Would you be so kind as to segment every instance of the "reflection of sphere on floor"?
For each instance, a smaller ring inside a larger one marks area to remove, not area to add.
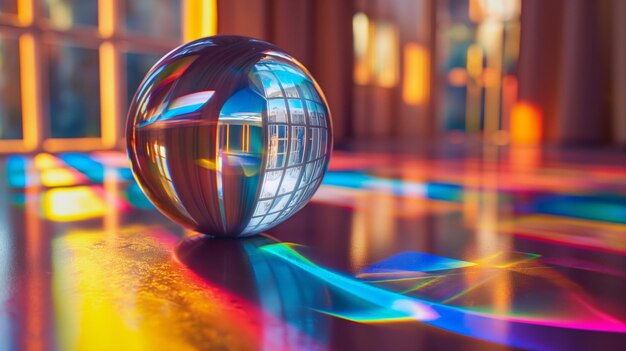
[[[217,36],[202,39],[183,45],[162,58],[150,71],[139,88],[130,108],[127,132],[129,154],[136,179],[150,200],[166,215],[193,230],[216,236],[245,236],[261,232],[287,219],[304,206],[318,188],[327,167],[332,146],[331,123],[328,108],[320,88],[303,66],[284,52],[269,43],[237,36]]]
[[[214,287],[218,287],[258,307],[262,314],[256,317],[253,311],[243,308],[250,318],[262,317],[262,324],[258,320],[262,336],[258,339],[264,344],[259,349],[278,350],[326,350],[329,336],[329,323],[328,316],[318,311],[330,309],[330,303],[328,286],[302,272],[300,268],[286,264],[283,259],[263,249],[267,246],[281,244],[274,239],[263,234],[254,237],[234,240],[193,236],[179,242],[174,251],[177,261],[184,265],[203,281]]]

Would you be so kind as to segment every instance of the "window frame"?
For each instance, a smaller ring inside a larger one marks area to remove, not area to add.
[[[126,67],[123,56],[128,52],[152,54],[168,52],[182,43],[200,37],[215,34],[216,28],[216,0],[181,0],[181,28],[182,38],[157,38],[128,31],[124,27],[124,0],[97,0],[98,12],[98,27],[89,27],[77,25],[66,29],[55,28],[47,19],[43,8],[45,0],[18,0],[17,15],[0,13],[0,31],[16,35],[19,43],[19,51],[23,139],[0,140],[0,154],[44,151],[49,152],[101,150],[123,148],[125,144],[126,95]],[[97,48],[99,55],[99,75],[108,79],[100,79],[100,113],[101,133],[100,137],[81,138],[51,138],[49,119],[48,63],[45,54],[45,44],[69,41],[81,47]]]

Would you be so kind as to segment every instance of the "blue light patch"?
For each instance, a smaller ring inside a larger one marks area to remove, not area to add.
[[[126,199],[131,206],[138,209],[154,209],[154,207],[148,199],[140,188],[137,183],[133,182],[127,187],[125,195],[126,195]]]
[[[548,195],[540,198],[530,205],[530,210],[538,213],[569,217],[617,223],[626,224],[626,208],[624,197],[618,196],[583,196],[561,195]]]
[[[475,263],[419,252],[405,252],[397,254],[379,262],[373,264],[363,269],[359,274],[381,274],[403,272],[429,272],[443,270],[462,268],[476,265]]]
[[[7,178],[9,186],[15,188],[25,188],[29,184],[26,173],[27,161],[25,156],[12,155],[7,158],[6,165]]]
[[[455,184],[443,183],[426,183],[426,197],[430,199],[446,201],[451,202],[462,202],[463,198],[463,187],[459,185]]]
[[[424,196],[426,192],[426,187],[423,183],[400,180],[375,177],[362,172],[328,172],[324,178],[322,185],[335,186],[356,189],[364,189],[382,191],[388,192],[400,196]]]
[[[96,183],[102,183],[104,179],[104,168],[102,164],[92,159],[92,157],[87,154],[79,153],[65,153],[58,156],[68,165],[79,171],[89,178],[90,181]]]

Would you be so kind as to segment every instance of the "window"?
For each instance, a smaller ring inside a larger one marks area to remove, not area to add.
[[[214,28],[214,1],[192,0],[0,0],[0,153],[37,151],[89,150],[122,147],[127,108],[138,86],[147,72],[161,56],[180,44],[184,33],[187,40],[212,34],[201,28]],[[183,12],[188,14],[195,26],[182,27]],[[212,21],[213,25],[203,26],[204,21]]]
[[[17,13],[17,0],[0,0],[0,14],[5,14],[3,13],[16,15]]]
[[[19,51],[18,37],[0,33],[0,140],[18,140],[23,138],[22,113],[20,91],[20,79],[19,75],[20,69],[18,56],[14,54]],[[3,4],[7,2],[0,2],[0,9],[2,9]]]
[[[47,67],[48,77],[48,121],[50,136],[54,138],[97,138],[101,137],[100,91],[99,60],[98,48],[81,47],[72,42],[56,41],[45,46],[45,52],[48,63]]]
[[[126,0],[124,8],[125,12],[125,31],[130,34],[147,35],[162,38],[180,39],[181,34],[180,22],[172,21],[172,19],[179,19],[181,15],[181,0]]]
[[[126,65],[126,95],[125,106],[129,105],[137,89],[145,76],[152,66],[160,59],[161,55],[137,52],[126,52],[124,61]]]

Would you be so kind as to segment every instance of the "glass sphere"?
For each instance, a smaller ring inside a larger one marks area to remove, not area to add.
[[[187,43],[170,52],[154,65],[142,82],[130,106],[127,128],[127,146],[135,178],[146,195],[159,210],[175,221],[195,231],[214,236],[238,237],[259,233],[284,221],[303,207],[319,187],[327,167],[332,147],[332,132],[330,114],[325,98],[318,85],[304,66],[276,46],[256,39],[234,36],[214,36]]]

